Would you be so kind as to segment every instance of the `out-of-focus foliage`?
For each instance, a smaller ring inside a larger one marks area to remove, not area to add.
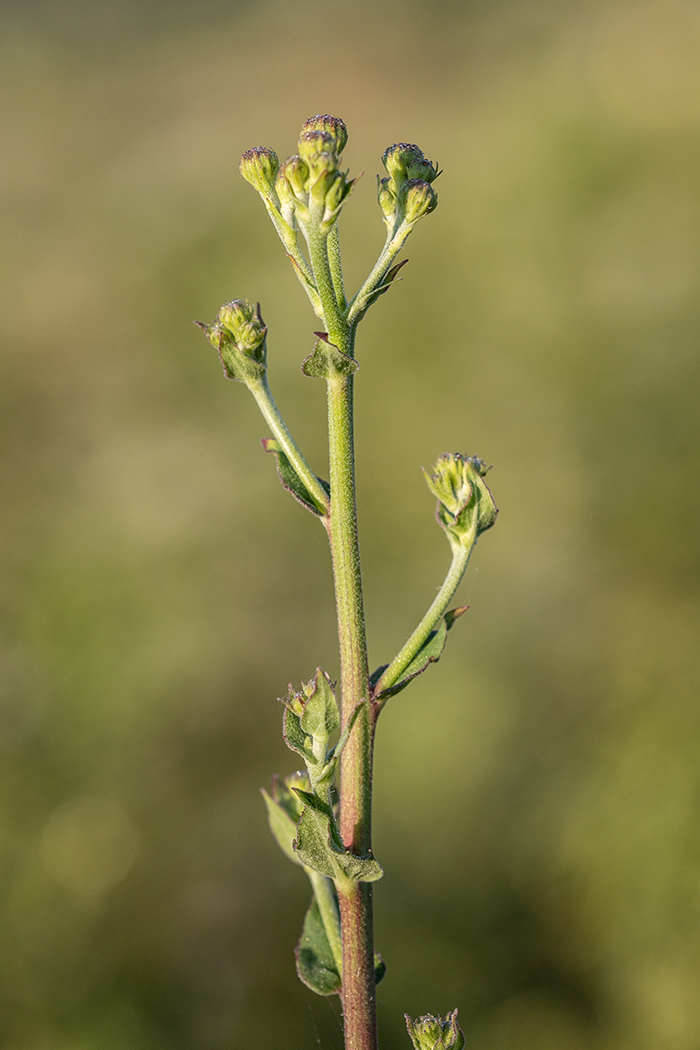
[[[291,153],[300,122],[321,111],[347,120],[350,174],[365,173],[340,221],[349,284],[355,288],[377,253],[384,233],[372,183],[386,145],[414,141],[441,164],[439,211],[413,234],[403,277],[363,323],[358,349],[360,516],[373,663],[390,660],[432,598],[448,558],[419,469],[448,449],[484,457],[501,516],[481,541],[459,598],[469,606],[440,665],[388,704],[379,727],[374,848],[387,876],[377,887],[377,941],[389,971],[379,991],[383,1050],[408,1047],[403,1017],[458,1009],[470,1050],[695,1050],[700,1043],[700,910],[698,637],[700,156],[700,7],[692,0],[497,0],[491,3],[156,3],[15,1],[1,7],[2,279],[1,908],[3,1045],[10,1050],[202,1050],[340,1047],[338,1015],[297,983],[292,952],[307,904],[306,881],[271,841],[257,787],[293,767],[280,735],[280,696],[320,665],[336,673],[335,630],[329,563],[323,530],[283,492],[258,440],[267,432],[244,388],[224,380],[213,349],[192,325],[235,297],[262,301],[273,391],[315,468],[324,474],[323,388],[300,374],[315,322],[257,197],[236,171],[242,150],[261,143]]]

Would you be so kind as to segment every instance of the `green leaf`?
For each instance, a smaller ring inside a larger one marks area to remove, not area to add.
[[[306,762],[317,763],[313,753],[307,745],[310,741],[308,736],[301,727],[300,717],[293,711],[289,705],[285,705],[283,720],[283,735],[285,742],[290,749],[303,757]]]
[[[331,806],[317,796],[300,789],[294,789],[305,806],[298,824],[296,842],[294,847],[303,864],[337,881],[375,881],[383,876],[383,869],[372,856],[358,857],[346,849],[340,836]]]
[[[324,996],[340,993],[342,985],[341,978],[337,970],[330,945],[323,924],[315,897],[313,897],[305,917],[302,933],[295,950],[296,966],[298,976],[303,983],[317,994]],[[375,952],[374,956],[375,968],[375,980],[378,985],[386,973],[386,966],[380,954]]]
[[[313,513],[319,516],[325,516],[326,509],[318,505],[314,497],[308,490],[284,452],[279,442],[272,438],[263,438],[262,443],[265,451],[275,453],[277,460],[277,469],[280,480],[284,488],[292,494],[296,500]],[[330,495],[330,488],[327,482],[318,479],[324,490]]]
[[[312,683],[312,690],[304,705],[303,713],[300,720],[300,726],[303,732],[312,737],[318,736],[327,738],[335,730],[340,727],[340,716],[334,691],[329,676],[319,667]]]
[[[444,650],[447,634],[457,619],[467,611],[468,606],[462,606],[449,611],[443,617],[438,627],[429,634],[424,644],[405,669],[397,682],[376,694],[373,699],[386,700],[401,691],[415,678],[426,670],[429,664],[438,662]],[[389,664],[373,673],[371,681],[376,685],[381,680],[381,675]]]
[[[360,365],[356,360],[343,352],[329,340],[327,333],[323,332],[315,332],[318,338],[313,351],[302,363],[302,371],[306,376],[327,379],[337,375],[348,376],[356,372]]]
[[[342,985],[341,978],[337,970],[330,945],[323,924],[315,897],[314,896],[306,913],[301,936],[295,949],[296,969],[300,980],[316,994],[327,996],[340,992]]]
[[[293,847],[297,832],[297,825],[283,805],[268,794],[264,789],[260,789],[266,804],[270,829],[279,846],[285,854],[293,863],[303,866],[299,855]]]
[[[328,754],[327,761],[317,781],[328,781],[332,779],[335,774],[335,770],[344,750],[356,721],[366,701],[360,701],[353,710],[339,739]]]

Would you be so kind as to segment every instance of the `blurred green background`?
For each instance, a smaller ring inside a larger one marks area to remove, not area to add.
[[[296,981],[292,953],[309,895],[305,878],[283,858],[268,833],[258,787],[296,764],[281,740],[279,695],[320,666],[338,674],[329,559],[323,530],[283,492],[258,440],[267,433],[245,388],[225,381],[213,350],[192,324],[235,296],[260,300],[269,329],[270,380],[280,405],[318,472],[325,473],[323,384],[300,376],[316,323],[257,197],[236,171],[241,151],[257,144],[292,153],[301,121],[318,112],[338,113],[348,123],[350,173],[366,172],[340,221],[348,285],[357,287],[384,237],[373,186],[386,145],[414,141],[442,165],[439,209],[412,234],[404,278],[364,321],[357,349],[359,509],[372,665],[391,658],[429,602],[450,558],[419,469],[450,449],[485,458],[501,517],[480,543],[458,598],[471,609],[453,631],[444,660],[386,708],[377,742],[375,851],[387,874],[377,888],[377,943],[389,966],[379,1001],[383,1050],[408,1050],[402,1015],[458,1008],[470,1050],[696,1050],[700,1043],[699,458],[700,6],[695,0],[472,0],[468,2],[175,2],[18,0],[0,5],[2,256],[2,652],[0,657],[2,1044],[8,1050],[301,1050],[341,1048],[338,1002],[318,999]]]

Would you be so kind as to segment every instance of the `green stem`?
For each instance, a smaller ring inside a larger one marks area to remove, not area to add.
[[[341,719],[344,728],[360,703],[369,697],[369,680],[356,508],[353,408],[353,376],[332,376],[327,382],[331,505],[328,529],[333,565],[340,651]],[[346,1050],[377,1050],[376,997],[371,883],[355,883],[337,886],[341,921],[343,956],[342,995]],[[369,704],[362,704],[357,719],[340,759],[340,832],[347,849],[359,855],[371,854],[371,804],[374,722]],[[344,353],[353,357],[353,332],[339,308],[329,260],[327,238],[319,233],[317,217],[312,216],[305,234],[316,282],[323,305],[328,338]]]
[[[463,577],[476,541],[475,535],[464,543],[455,547],[451,564],[446,577],[435,599],[421,621],[398,654],[384,672],[373,689],[376,696],[396,683],[420,650],[445,613]]]
[[[345,295],[341,261],[338,225],[336,221],[328,235],[328,252],[331,275],[337,303],[341,311],[345,310],[347,304]]]
[[[309,466],[286,425],[272,396],[265,374],[258,382],[250,383],[249,387],[266,421],[290,462],[312,496],[325,517],[330,511],[329,499],[318,478]]]
[[[336,897],[331,879],[311,869],[305,868],[312,884],[314,894],[324,928],[338,973],[342,976],[343,971],[342,944],[340,929],[340,919]]]
[[[338,304],[328,252],[328,235],[320,232],[319,227],[322,210],[320,216],[311,212],[308,223],[302,229],[308,247],[316,285],[321,299],[326,329],[331,342],[345,352],[352,354],[352,339],[349,327]]]
[[[353,442],[353,380],[351,376],[331,379],[328,385],[331,490],[332,494],[329,532],[333,562],[340,648],[342,720],[344,726],[360,701],[369,695],[369,683],[356,514]],[[338,889],[343,945],[343,1002],[346,1050],[377,1050],[376,1005],[371,884],[356,883]],[[371,853],[371,789],[374,727],[369,706],[364,704],[341,757],[339,830],[346,847],[358,856]]]
[[[368,300],[386,275],[405,242],[413,226],[403,221],[395,232],[390,231],[378,260],[367,279],[351,301],[347,316],[348,324],[352,326],[358,322],[367,306]]]
[[[263,200],[271,220],[293,264],[296,273],[310,301],[315,313],[320,319],[323,315],[323,311],[320,297],[316,288],[312,271],[299,248],[295,230],[287,223],[278,210],[274,202],[263,196]]]

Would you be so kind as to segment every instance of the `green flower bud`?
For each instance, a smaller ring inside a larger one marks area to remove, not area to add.
[[[388,178],[381,179],[377,175],[377,190],[378,202],[386,220],[393,221],[396,215],[397,203],[396,195],[392,189],[392,181]]]
[[[333,137],[322,130],[317,129],[304,132],[299,139],[299,154],[306,161],[309,171],[309,186],[313,186],[319,179],[330,176],[338,170],[338,157],[335,151]]]
[[[315,677],[301,686],[301,691],[296,692],[290,683],[286,705],[288,710],[299,718],[302,729],[310,736],[318,734],[326,738],[335,729],[339,727],[339,713],[332,682],[326,672],[318,668]]]
[[[348,180],[346,174],[337,171],[335,175],[331,180],[324,197],[324,212],[321,227],[321,232],[328,233],[338,216],[343,204],[352,191],[356,180]]]
[[[279,168],[279,161],[275,151],[266,147],[256,147],[243,152],[239,167],[242,175],[263,197],[269,197],[274,194],[275,182]]]
[[[456,1008],[452,1013],[448,1013],[445,1019],[428,1015],[423,1016],[413,1021],[405,1014],[406,1025],[415,1050],[463,1050],[465,1043],[464,1035],[457,1022],[457,1012]]]
[[[308,204],[308,192],[309,170],[308,166],[303,158],[298,155],[292,155],[285,163],[280,170],[280,174],[287,182],[293,194],[296,201],[304,205]]]
[[[346,126],[340,118],[326,114],[324,115],[317,115],[308,119],[303,125],[301,131],[302,136],[309,131],[322,131],[331,139],[333,146],[333,152],[339,157],[346,145],[348,137]]]
[[[266,366],[266,339],[267,329],[262,319],[259,304],[254,307],[246,299],[230,301],[221,307],[215,321],[210,326],[200,322],[195,322],[206,334],[219,353],[225,373],[229,377],[245,382],[257,379],[264,373]]]
[[[421,179],[413,179],[404,183],[401,187],[399,198],[399,205],[401,209],[402,215],[406,222],[413,224],[422,217],[434,211],[438,203],[437,194],[429,182]]]
[[[452,545],[472,544],[480,533],[491,527],[495,522],[497,510],[490,491],[482,479],[488,470],[478,457],[465,457],[458,453],[447,453],[440,457],[434,467],[432,476],[424,471],[428,486],[438,500],[436,515],[439,523],[446,532]]]
[[[261,317],[259,303],[254,307],[246,299],[230,301],[220,308],[217,319],[217,323],[226,337],[230,337],[240,351],[251,359],[262,360],[267,330]]]
[[[387,148],[382,158],[383,164],[397,187],[407,180],[419,179],[431,183],[439,173],[437,164],[428,160],[417,145],[405,143],[398,143]]]
[[[296,205],[296,199],[290,184],[282,171],[278,176],[275,184],[275,188],[279,202],[282,218],[293,228]]]

